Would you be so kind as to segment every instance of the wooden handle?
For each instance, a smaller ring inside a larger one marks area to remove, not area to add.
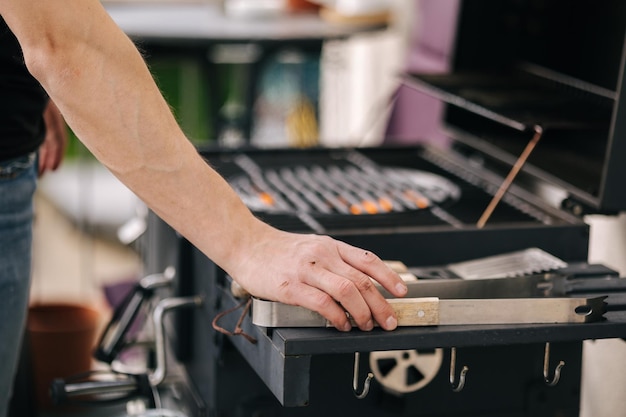
[[[435,297],[426,297],[422,298],[390,299],[388,301],[396,313],[398,321],[398,326],[420,326],[439,325],[439,299]]]

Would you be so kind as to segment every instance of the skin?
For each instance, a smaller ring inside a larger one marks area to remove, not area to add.
[[[46,127],[46,135],[43,143],[39,149],[39,159],[38,174],[41,178],[46,172],[56,170],[61,163],[67,146],[68,138],[68,133],[62,116],[55,104],[51,101],[49,101],[44,112],[43,116]]]
[[[338,329],[348,331],[351,327],[344,311],[349,313],[360,329],[371,330],[375,321],[385,330],[393,330],[398,324],[393,310],[373,285],[370,276],[397,297],[405,296],[406,288],[400,277],[372,253],[326,236],[296,234],[278,230],[256,219],[221,176],[206,163],[180,129],[135,46],[111,19],[98,0],[8,0],[0,0],[0,13],[20,41],[28,69],[46,90],[75,134],[96,157],[155,212],[236,280],[249,293],[258,297],[306,307],[323,315]]]

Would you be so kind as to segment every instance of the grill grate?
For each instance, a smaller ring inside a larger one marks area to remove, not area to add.
[[[208,162],[223,175],[256,216],[279,229],[311,233],[349,233],[366,229],[370,231],[398,231],[416,227],[449,227],[459,229],[474,225],[492,197],[490,184],[462,166],[452,165],[431,152],[421,148],[375,148],[377,149],[286,150],[235,152],[205,153]],[[493,213],[490,223],[528,223],[550,224],[556,219],[524,205],[515,196],[507,195]]]
[[[270,168],[262,168],[249,158],[241,155],[236,161],[245,173],[230,178],[229,182],[248,206],[255,211],[270,213],[306,213],[310,215],[376,215],[428,209],[440,204],[458,200],[461,194],[460,187],[440,175],[413,169],[390,167],[357,166],[350,163],[319,165],[299,165]]]

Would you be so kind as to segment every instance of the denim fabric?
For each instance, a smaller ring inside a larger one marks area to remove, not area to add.
[[[33,206],[33,197],[37,178],[35,153],[26,156],[5,161],[0,161],[0,417],[5,417],[20,351],[21,342],[25,324],[29,295],[31,271],[31,257]]]

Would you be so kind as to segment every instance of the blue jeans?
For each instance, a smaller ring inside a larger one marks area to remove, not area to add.
[[[33,196],[37,182],[36,158],[35,153],[22,157],[0,162],[0,417],[6,416],[21,345],[28,305],[31,273],[31,254],[33,211]]]

